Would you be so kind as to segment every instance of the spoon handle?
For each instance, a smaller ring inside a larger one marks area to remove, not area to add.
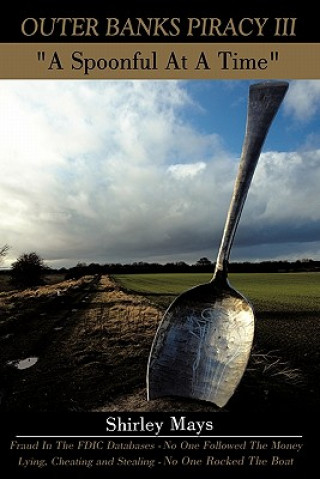
[[[248,192],[261,151],[263,145],[270,126],[278,110],[288,88],[288,83],[283,81],[277,81],[273,82],[266,82],[250,85],[248,104],[247,119],[245,136],[243,144],[239,168],[230,205],[225,224],[222,238],[217,258],[216,267],[213,280],[219,272],[224,272],[225,278],[227,275],[227,267],[231,249],[237,228]]]

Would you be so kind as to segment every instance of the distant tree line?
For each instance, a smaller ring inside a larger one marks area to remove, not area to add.
[[[213,273],[215,268],[215,263],[211,262],[208,258],[201,258],[197,262],[191,265],[181,261],[163,264],[143,262],[134,262],[130,264],[113,263],[100,265],[102,264],[92,263],[88,265],[84,263],[79,263],[74,267],[67,269],[63,268],[58,271],[66,273],[66,279],[79,278],[84,275],[105,274],[120,274],[177,273]],[[292,262],[288,261],[239,262],[233,262],[229,264],[229,273],[264,273],[301,272],[320,271],[320,261],[316,261],[309,259],[303,259]]]
[[[182,261],[168,263],[164,264],[143,262],[134,262],[129,264],[115,263],[106,264],[92,263],[88,265],[80,261],[76,266],[69,268],[53,269],[44,264],[44,260],[35,252],[21,254],[18,259],[13,263],[10,271],[3,274],[10,274],[12,284],[19,288],[37,286],[45,283],[45,275],[52,273],[59,273],[64,275],[65,279],[78,279],[86,275],[119,274],[182,273],[213,273],[215,269],[215,263],[211,262],[207,257],[203,257],[193,264],[188,264]],[[303,259],[292,262],[284,260],[280,261],[246,262],[230,262],[229,269],[229,273],[269,273],[300,272],[313,272],[320,271],[320,261],[315,261],[311,259]],[[7,254],[9,249],[9,245],[5,245],[0,248],[0,262]]]

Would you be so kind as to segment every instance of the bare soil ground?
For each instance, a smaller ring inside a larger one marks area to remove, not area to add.
[[[100,277],[85,277],[77,281],[71,280],[22,292],[0,292],[0,410],[5,411],[168,411],[217,411],[217,407],[212,404],[176,398],[161,399],[148,402],[146,398],[145,378],[147,361],[153,338],[164,309],[173,298],[152,299],[123,291],[109,276]],[[235,394],[226,407],[225,411],[243,411],[294,410],[316,408],[319,403],[319,322],[313,318],[294,317],[279,321],[266,314],[257,321],[253,352],[246,372]],[[34,366],[24,369],[17,368],[18,361],[36,358]]]

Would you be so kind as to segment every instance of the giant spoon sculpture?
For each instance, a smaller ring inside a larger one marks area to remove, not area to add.
[[[254,312],[252,306],[242,294],[230,286],[228,279],[228,260],[238,224],[260,153],[268,131],[288,88],[288,82],[277,81],[252,84],[249,93],[246,129],[239,168],[219,250],[213,279],[208,283],[197,286],[179,295],[171,304],[165,313],[156,333],[150,353],[147,369],[147,395],[149,400],[165,396],[177,396],[209,401],[220,407],[225,406],[234,393],[245,371],[250,354],[254,335]]]

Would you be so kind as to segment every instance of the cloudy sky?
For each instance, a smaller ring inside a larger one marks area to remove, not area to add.
[[[203,255],[215,260],[238,166],[244,132],[249,81],[92,81],[39,81],[2,81],[0,93],[0,247],[6,243],[12,248],[3,266],[9,266],[21,253],[37,251],[51,267],[72,266],[80,261],[87,262],[180,261],[195,262]],[[320,219],[319,196],[320,174],[320,81],[291,81],[286,98],[268,134],[243,213],[230,260],[298,259],[307,257],[320,260]]]

